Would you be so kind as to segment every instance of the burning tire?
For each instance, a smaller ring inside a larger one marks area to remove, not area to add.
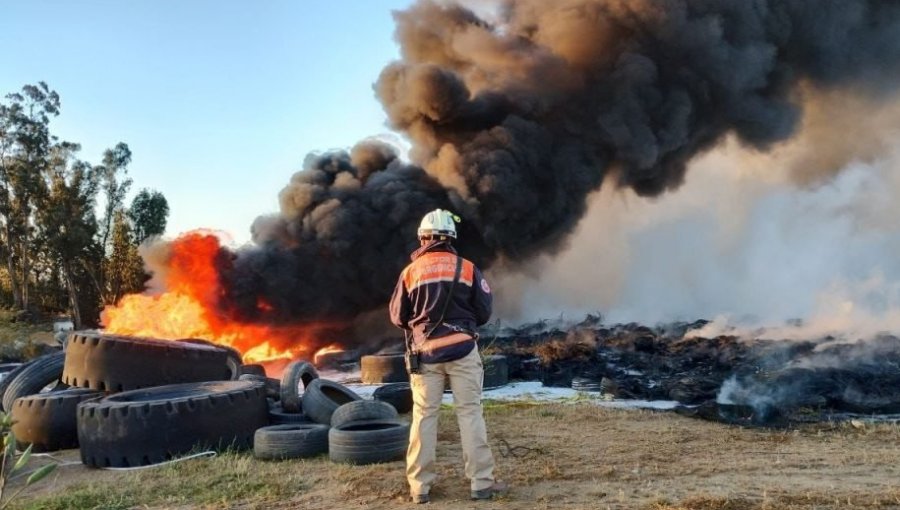
[[[484,357],[484,368],[483,389],[491,389],[500,387],[508,384],[508,365],[506,356],[500,355],[489,355]]]
[[[63,381],[69,385],[114,392],[181,383],[230,380],[233,374],[233,353],[228,349],[204,342],[184,342],[94,334],[76,334],[71,336],[66,351]]]
[[[11,409],[13,424],[12,429],[20,449],[32,443],[34,452],[46,452],[78,447],[76,420],[76,408],[81,402],[101,397],[102,393],[85,389],[68,389],[62,391],[28,396],[17,399]]]
[[[296,458],[308,458],[327,453],[329,448],[328,435],[329,427],[325,425],[309,423],[305,424],[295,424],[275,425],[261,428],[256,431],[254,437],[254,458],[266,460],[280,460]]]
[[[282,406],[286,412],[301,412],[302,407],[301,398],[306,389],[314,380],[319,378],[318,372],[311,363],[304,361],[294,361],[288,365],[282,377],[280,389],[280,398]],[[302,384],[303,391],[300,390]]]
[[[332,415],[341,405],[363,399],[359,395],[342,385],[335,382],[316,378],[307,388],[303,395],[302,406],[305,414],[315,422],[327,425],[331,423]]]
[[[3,409],[7,411],[12,410],[15,400],[21,397],[37,394],[46,387],[59,383],[63,370],[65,356],[64,352],[60,351],[39,357],[22,365],[21,370],[17,369],[6,375],[9,380],[8,384],[2,395],[2,401]]]
[[[126,467],[151,465],[188,453],[197,448],[225,449],[230,448],[245,449],[251,447],[255,430],[268,425],[268,417],[265,390],[261,384],[247,381],[223,381],[173,385],[124,392],[79,405],[77,411],[77,427],[82,462],[89,467]]]
[[[360,361],[361,377],[363,383],[372,384],[407,382],[409,381],[409,375],[406,370],[404,358],[404,354],[384,354],[382,355],[375,355],[363,356]]]
[[[366,422],[353,422],[337,427],[333,427],[329,432],[329,456],[332,461],[359,465],[389,462],[403,459],[407,449],[409,434],[409,425],[395,421],[370,421]]]
[[[331,421],[331,427],[338,427],[351,422],[364,421],[371,421],[396,420],[398,416],[397,410],[387,403],[371,400],[359,400],[342,405],[332,414]]]
[[[409,383],[394,383],[387,384],[376,389],[373,394],[373,398],[378,401],[384,402],[393,406],[399,414],[404,414],[410,412],[413,406],[413,401],[411,388]]]

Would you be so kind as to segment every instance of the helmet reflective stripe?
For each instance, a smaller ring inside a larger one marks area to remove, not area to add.
[[[437,209],[430,212],[423,217],[418,230],[418,237],[437,236],[446,236],[456,238],[456,228],[455,224],[458,219],[451,212],[441,209]]]

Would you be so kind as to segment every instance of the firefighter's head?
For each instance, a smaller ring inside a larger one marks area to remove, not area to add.
[[[448,241],[456,239],[456,222],[460,221],[459,217],[446,210],[441,209],[437,209],[428,213],[423,217],[418,230],[418,237],[421,243],[424,244],[436,240],[444,240]]]

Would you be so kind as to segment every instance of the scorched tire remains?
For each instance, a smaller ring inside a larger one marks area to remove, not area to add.
[[[383,402],[372,400],[359,400],[342,405],[335,410],[331,418],[331,427],[338,427],[351,422],[362,421],[395,420],[399,417],[397,410],[389,404]]]
[[[408,382],[409,376],[405,364],[405,356],[402,354],[381,354],[364,356],[360,359],[361,377],[363,383],[374,384]]]
[[[331,461],[360,465],[387,462],[403,459],[407,449],[409,436],[409,425],[396,421],[365,421],[348,423],[338,427],[331,428],[329,432],[329,453]]]
[[[268,424],[268,413],[265,390],[261,384],[247,381],[222,381],[164,386],[121,393],[81,404],[77,413],[78,437],[83,464],[93,467],[130,467],[154,464],[204,449],[251,448],[255,431]]]
[[[259,459],[268,460],[279,460],[295,458],[309,458],[328,452],[328,426],[320,424],[306,423],[308,424],[287,424],[264,427],[257,430],[254,439],[254,456]]]
[[[3,409],[7,411],[12,410],[15,400],[19,398],[40,393],[42,389],[58,384],[62,375],[65,353],[61,351],[42,356],[30,361],[7,375],[9,381],[2,395],[2,401]]]
[[[126,391],[141,388],[183,383],[229,380],[232,376],[233,353],[228,349],[212,344],[127,337],[97,334],[73,334],[67,345],[63,380],[66,384],[103,391]]]
[[[17,399],[11,409],[11,414],[13,421],[12,431],[21,450],[25,448],[31,443],[34,452],[46,452],[77,447],[76,408],[81,402],[101,397],[102,393],[85,389],[68,389],[61,391],[27,396]]]

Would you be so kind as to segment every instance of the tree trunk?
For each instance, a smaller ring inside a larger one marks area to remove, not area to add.
[[[13,294],[15,310],[19,310],[23,309],[23,303],[21,290],[18,284],[17,273],[17,269],[15,261],[13,246],[10,243],[7,259],[7,266],[9,274],[12,296]]]
[[[29,247],[27,238],[22,240],[21,257],[21,273],[22,277],[21,284],[21,291],[22,309],[27,310],[30,304],[30,292],[29,277],[30,269],[28,249]]]
[[[82,320],[78,297],[73,274],[69,263],[65,262],[62,267],[68,293],[70,305],[72,312],[73,323],[76,330],[81,329],[82,327]]]

